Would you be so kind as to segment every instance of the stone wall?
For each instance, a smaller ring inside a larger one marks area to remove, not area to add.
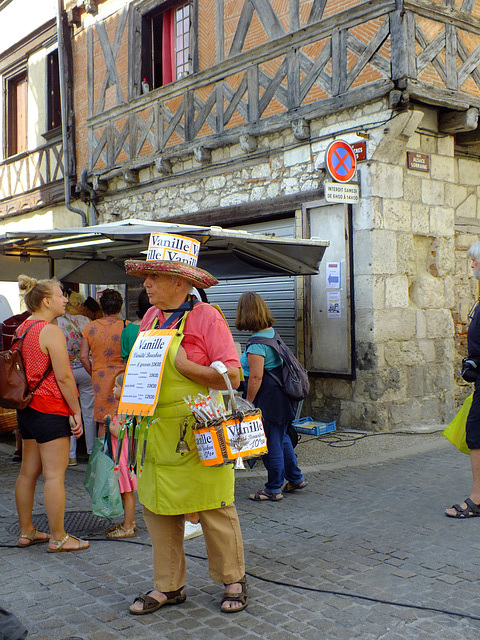
[[[366,162],[359,165],[361,202],[353,207],[357,377],[354,381],[318,377],[312,380],[312,393],[305,410],[319,418],[336,419],[340,427],[364,428],[387,431],[448,422],[453,415],[455,394],[460,398],[466,389],[454,381],[474,286],[469,278],[465,251],[476,238],[470,233],[454,235],[454,216],[470,216],[476,220],[479,165],[477,160],[454,156],[454,137],[438,133],[436,110],[420,109],[392,115],[383,101],[310,122],[310,141],[297,142],[290,129],[259,138],[257,150],[249,155],[237,144],[212,151],[212,162],[207,167],[190,156],[174,159],[171,175],[159,175],[154,166],[140,172],[140,186],[131,188],[119,178],[110,182],[110,188],[99,208],[101,222],[131,217],[164,220],[189,213],[191,223],[201,222],[201,212],[215,207],[225,207],[224,226],[228,226],[229,206],[318,189],[324,177],[322,155],[335,136],[354,142],[359,140],[355,133],[361,129],[368,137]],[[424,172],[407,169],[407,151],[417,151],[430,155],[430,171]]]

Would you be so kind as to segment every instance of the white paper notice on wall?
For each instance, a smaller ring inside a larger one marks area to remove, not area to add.
[[[341,302],[340,291],[336,291],[330,292],[330,290],[327,294],[327,318],[341,318]]]
[[[326,265],[326,289],[340,289],[341,285],[341,271],[340,262],[328,262]]]

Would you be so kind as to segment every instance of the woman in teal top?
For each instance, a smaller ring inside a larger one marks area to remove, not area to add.
[[[247,387],[245,398],[262,410],[262,418],[267,440],[268,453],[262,457],[268,474],[268,478],[264,488],[250,495],[250,499],[257,501],[273,500],[278,501],[284,497],[282,491],[291,492],[306,487],[308,483],[304,478],[298,464],[291,440],[287,433],[287,427],[295,415],[296,403],[287,395],[274,377],[281,378],[282,359],[272,346],[266,344],[257,343],[249,345],[241,357],[241,363]],[[273,328],[274,320],[267,305],[261,296],[253,292],[246,292],[240,297],[237,308],[236,329],[254,331],[252,337],[273,338],[275,333]]]
[[[146,312],[151,306],[144,288],[138,296],[138,305],[136,313],[139,319],[126,325],[121,334],[121,356],[123,360],[128,361],[129,355],[137,338],[139,331],[141,322]]]

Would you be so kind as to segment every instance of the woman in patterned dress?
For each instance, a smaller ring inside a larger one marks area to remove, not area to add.
[[[94,418],[99,423],[98,436],[103,437],[105,433],[105,415],[111,415],[115,412],[117,404],[113,394],[113,390],[116,377],[125,370],[125,363],[121,356],[121,335],[126,323],[118,317],[123,305],[123,298],[118,291],[106,288],[99,300],[104,316],[90,323],[83,332],[83,338],[80,350],[80,359],[87,372],[92,375],[94,395]]]

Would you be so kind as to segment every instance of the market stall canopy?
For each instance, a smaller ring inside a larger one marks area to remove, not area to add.
[[[145,259],[150,234],[154,232],[171,233],[195,238],[201,242],[198,266],[210,272],[220,280],[226,279],[280,275],[314,275],[329,243],[318,239],[278,238],[271,236],[221,228],[148,221],[133,219],[79,228],[6,232],[0,235],[0,280],[13,281],[22,273],[39,277],[55,277],[62,280],[87,284],[119,284],[139,281],[125,274],[123,263],[125,259]]]

